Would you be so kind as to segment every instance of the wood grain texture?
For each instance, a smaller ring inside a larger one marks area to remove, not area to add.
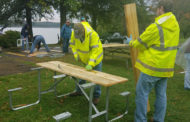
[[[133,3],[131,4],[127,4],[124,6],[124,10],[126,23],[126,27],[128,34],[127,34],[129,38],[130,34],[132,34],[133,40],[135,40],[139,37],[138,22],[137,18],[136,5],[137,4]],[[139,82],[138,81],[139,75],[140,75],[140,71],[136,68],[135,69],[135,64],[138,54],[138,50],[134,48],[130,48],[131,56],[131,57],[133,68],[135,79],[135,83]],[[150,106],[148,101],[147,109],[148,113],[150,110]]]
[[[126,21],[126,27],[128,34],[127,34],[129,38],[130,34],[132,34],[133,40],[137,39],[139,37],[138,24],[136,9],[136,4],[134,3],[130,4],[128,4],[124,6],[125,17]],[[136,83],[137,83],[139,75],[140,75],[140,71],[139,70],[135,68],[135,63],[137,58],[138,52],[139,51],[135,48],[130,48],[131,56],[132,63],[133,67],[134,74]]]
[[[91,71],[87,71],[85,68],[78,66],[67,63],[66,63],[59,61],[48,61],[50,62],[37,63],[36,65],[55,71],[71,76],[82,79],[89,81],[93,83],[101,85],[107,87],[120,83],[122,83],[128,81],[128,80],[129,79],[118,76],[93,70]]]
[[[114,43],[109,43],[107,44],[102,44],[102,47],[105,48],[109,48],[112,47],[110,48],[116,47],[114,48],[121,47],[129,47],[129,45],[128,44],[124,44]]]

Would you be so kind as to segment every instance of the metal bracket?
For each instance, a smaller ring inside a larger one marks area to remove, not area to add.
[[[116,117],[108,121],[111,122],[112,122],[119,119],[123,117],[127,114],[128,114],[128,111],[129,99],[130,92],[127,91],[125,92],[120,93],[120,95],[126,97],[126,109],[124,113],[119,116]]]
[[[93,83],[86,83],[81,85],[80,86],[84,89],[90,88],[96,85]]]
[[[67,96],[75,92],[75,91],[69,92],[69,93],[65,93],[65,94],[57,95],[56,87],[58,83],[65,79],[64,78],[69,77],[68,75],[62,74],[61,75],[56,75],[56,72],[54,72],[54,76],[53,76],[54,82],[56,85],[54,85],[54,87],[51,88],[54,88],[54,93],[57,98],[64,97],[64,96]],[[60,80],[57,81],[57,79],[60,79]],[[61,79],[60,78],[61,78]],[[75,82],[76,83],[76,82]]]
[[[65,112],[54,116],[52,117],[57,121],[55,122],[59,122],[60,121],[68,118],[71,117],[72,114],[69,112]]]
[[[34,68],[31,68],[31,70],[39,70],[44,68],[42,67],[38,67]]]
[[[12,97],[12,92],[23,89],[21,87],[17,88],[11,89],[8,90],[9,94],[9,100],[10,108],[13,110],[17,110],[25,108],[31,106],[38,104],[40,101],[41,96],[41,92],[39,91],[41,91],[40,76],[40,69],[42,69],[42,67],[37,67],[39,68],[33,68],[30,70],[38,70],[38,100],[36,102],[29,104],[19,107],[15,108],[14,106],[13,108]]]
[[[10,89],[8,90],[9,94],[9,99],[10,97],[9,101],[10,99],[9,104],[10,102],[10,108],[13,110],[17,110],[25,108],[39,103],[40,102],[39,98],[36,102],[29,104],[25,105],[20,107],[14,108],[12,104],[12,92],[17,91],[23,89],[20,87],[18,88]]]

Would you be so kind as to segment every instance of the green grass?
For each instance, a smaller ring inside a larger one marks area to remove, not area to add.
[[[84,122],[88,121],[88,101],[83,97],[75,97],[55,98],[54,93],[48,93],[41,96],[41,102],[37,105],[31,107],[16,111],[12,111],[10,110],[8,101],[9,99],[7,90],[18,87],[22,87],[23,89],[19,91],[13,92],[13,100],[14,104],[27,104],[33,102],[37,100],[37,80],[38,76],[36,71],[26,72],[26,73],[4,76],[0,76],[0,122],[30,122],[53,121],[52,116],[63,112],[68,111],[72,113],[72,117],[66,120],[68,122]],[[124,111],[125,105],[125,98],[119,96],[119,93],[125,91],[131,91],[129,113],[123,118],[117,121],[120,122],[131,122],[134,120],[135,100],[135,82],[133,77],[133,73],[131,68],[126,69],[126,62],[123,60],[106,57],[103,62],[103,72],[112,74],[128,78],[129,80],[128,82],[111,87],[110,92],[110,98],[109,117],[110,119],[118,115]],[[168,122],[189,122],[190,118],[190,91],[186,91],[183,87],[184,79],[184,74],[177,73],[182,70],[177,66],[176,72],[173,78],[169,79],[168,83],[167,94],[167,111],[165,121]],[[53,71],[43,69],[41,73],[41,78],[42,90],[47,89],[53,82],[52,75],[53,77]],[[74,90],[75,86],[73,80],[66,78],[57,88],[59,94],[68,92]],[[74,60],[72,55],[69,55],[62,58],[38,58],[35,62],[39,62],[51,60],[58,60],[72,63],[77,65],[84,66],[80,63],[76,63]],[[150,95],[150,100],[151,110],[148,114],[149,119],[152,116],[154,108],[155,95],[153,90]],[[100,104],[98,106],[99,110],[104,110],[105,100],[105,89],[106,88],[102,87],[102,92]],[[94,122],[104,122],[104,116],[94,119]],[[28,65],[34,65],[34,63],[28,63]]]

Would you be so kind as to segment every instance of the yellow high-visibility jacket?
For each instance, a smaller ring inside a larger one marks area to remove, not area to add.
[[[93,29],[89,23],[85,21],[81,22],[81,23],[86,26],[92,30],[93,30]]]
[[[92,66],[93,67],[94,67],[100,63],[102,61],[103,57],[103,51],[102,44],[97,33],[93,30],[87,22],[82,22],[83,25],[85,29],[85,39],[81,44],[81,41],[79,39],[75,38],[74,34],[74,30],[72,31],[70,43],[70,47],[71,47],[75,58],[80,58],[80,60],[84,63]]]
[[[174,15],[170,12],[168,12],[156,18],[154,23],[147,27],[145,31],[142,33],[138,39],[130,42],[129,45],[133,47],[137,47],[139,50],[138,58],[137,58],[135,66],[137,68],[142,72],[151,76],[162,77],[172,77],[174,72],[175,59],[176,57],[177,49],[179,41],[179,36],[180,32],[179,25]]]

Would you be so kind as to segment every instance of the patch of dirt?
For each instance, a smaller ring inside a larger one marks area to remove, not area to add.
[[[46,60],[46,57],[42,58],[39,58],[35,56],[31,57],[26,56],[29,54],[27,52],[15,51],[9,50],[5,50],[1,53],[0,54],[0,76],[15,74],[22,73],[29,71],[32,71],[30,70],[33,66],[31,65],[34,64],[38,62],[44,61],[48,61],[57,58],[55,57],[62,57],[62,55],[60,56],[59,55],[63,53],[52,52],[52,56],[51,54]],[[45,51],[45,49],[41,49],[41,51]],[[59,51],[56,47],[56,52],[57,50]]]
[[[16,56],[3,54],[0,59],[0,76],[13,74],[22,73],[28,71],[30,71],[31,66],[30,65],[24,64],[24,61],[30,61],[33,59],[27,59],[27,57]]]

